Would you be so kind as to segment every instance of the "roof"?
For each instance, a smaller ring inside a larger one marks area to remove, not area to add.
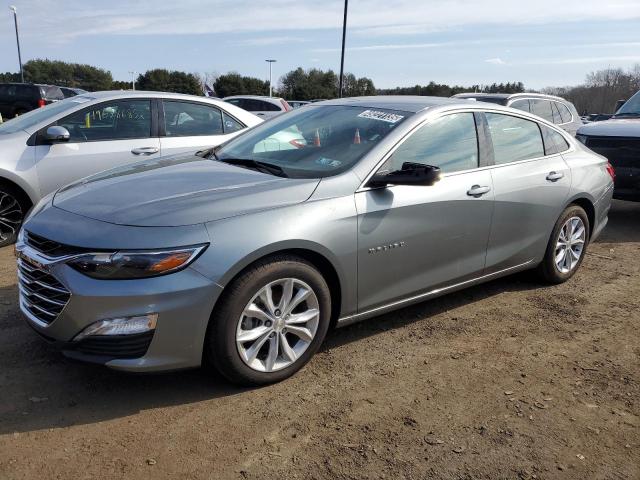
[[[462,93],[454,95],[455,98],[484,98],[507,99],[516,98],[520,97],[533,98],[539,98],[556,99],[565,100],[559,97],[551,95],[536,93],[522,92],[524,93],[477,93],[470,92],[466,93]]]
[[[379,96],[357,97],[329,100],[317,103],[316,105],[338,105],[355,106],[369,108],[378,108],[407,111],[415,113],[431,107],[451,105],[468,104],[457,99],[453,98],[426,96],[404,96]]]
[[[222,98],[222,100],[240,98],[249,98],[267,100],[279,100],[282,98],[280,97],[272,97],[261,95],[236,95],[232,96],[229,96]]]

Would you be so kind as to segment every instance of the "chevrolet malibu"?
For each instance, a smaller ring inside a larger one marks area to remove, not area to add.
[[[329,328],[367,319],[382,313],[522,270],[535,269],[550,283],[566,282],[578,270],[588,246],[606,226],[613,186],[611,165],[559,128],[530,113],[486,103],[424,97],[366,97],[316,103],[269,121],[218,147],[201,153],[149,160],[86,178],[44,198],[33,210],[21,230],[16,247],[21,309],[29,325],[46,340],[58,345],[67,356],[125,371],[159,371],[211,365],[236,384],[255,385],[283,380],[304,366],[319,348]]]

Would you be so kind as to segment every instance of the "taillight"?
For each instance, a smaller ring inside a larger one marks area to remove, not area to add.
[[[607,161],[606,169],[607,171],[611,177],[611,178],[615,180],[615,171],[613,166],[608,162]]]
[[[292,109],[290,105],[283,99],[281,99],[281,102],[286,112],[291,111]]]
[[[41,108],[45,106],[46,104],[45,100],[41,98],[41,99],[38,100],[38,107]]]
[[[294,139],[289,141],[289,143],[293,146],[297,148],[305,148],[306,146],[306,140],[302,139]]]

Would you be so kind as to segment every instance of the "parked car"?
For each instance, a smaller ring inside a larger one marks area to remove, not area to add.
[[[24,224],[17,247],[21,309],[32,329],[61,347],[67,356],[127,371],[154,371],[212,365],[232,381],[242,384],[263,384],[284,379],[302,367],[319,348],[331,324],[344,325],[521,270],[537,268],[542,277],[553,284],[566,281],[579,269],[589,242],[598,236],[607,222],[613,183],[606,159],[589,151],[563,130],[535,115],[485,103],[428,97],[365,97],[317,103],[265,122],[216,149],[199,154],[154,160],[96,175],[43,198]],[[300,131],[308,144],[300,149],[262,151],[258,146],[283,131]]]
[[[195,151],[217,145],[239,134],[242,130],[262,122],[258,117],[222,101],[201,97],[166,93],[129,91],[125,92],[101,92],[79,95],[31,112],[0,125],[0,243],[1,247],[14,241],[23,218],[31,206],[39,201],[42,197],[68,183],[106,169],[135,162],[146,156],[156,156]]]
[[[286,100],[277,97],[259,96],[250,96],[232,96],[223,98],[224,101],[250,112],[264,119],[269,119],[286,112],[293,110]]]
[[[611,114],[591,114],[581,117],[584,123],[588,123],[601,121],[610,119],[613,115]]]
[[[528,112],[535,114],[556,125],[562,128],[570,134],[575,136],[577,129],[583,124],[577,111],[572,103],[562,98],[548,95],[529,93],[505,94],[464,93],[453,96],[459,98],[470,99],[502,105]]]
[[[607,158],[614,168],[616,177],[615,182],[614,198],[633,201],[640,201],[640,91],[630,99],[608,120],[588,124],[581,127],[577,133],[577,139],[591,149]]]
[[[62,91],[65,98],[67,98],[86,93],[88,93],[87,91],[79,88],[65,87],[60,87],[61,91]]]
[[[26,113],[32,110],[43,107],[57,101],[64,99],[64,96],[59,87],[48,85],[20,83],[0,83],[0,113],[5,121]]]
[[[304,106],[307,105],[313,102],[307,101],[291,100],[286,102],[291,106],[292,109],[296,109]]]

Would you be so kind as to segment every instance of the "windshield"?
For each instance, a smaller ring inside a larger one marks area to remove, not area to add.
[[[6,121],[0,125],[0,134],[9,134],[28,129],[59,114],[76,107],[78,104],[93,100],[91,97],[79,96],[78,96],[53,103],[41,108],[36,109],[12,119]]]
[[[310,106],[282,115],[264,123],[231,141],[215,152],[216,158],[221,161],[251,168],[261,168],[282,176],[297,178],[320,178],[339,174],[349,169],[401,123],[413,113],[386,109],[349,106]]]
[[[640,90],[632,97],[616,112],[615,116],[622,116],[627,115],[640,116]]]

